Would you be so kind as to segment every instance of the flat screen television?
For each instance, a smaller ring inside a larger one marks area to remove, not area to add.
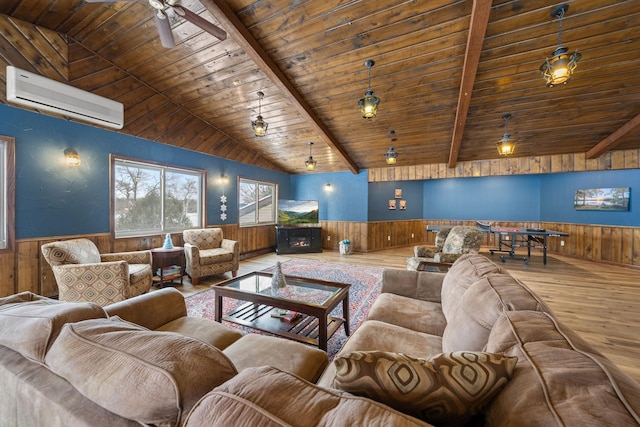
[[[315,224],[319,222],[318,209],[318,200],[278,200],[278,223],[283,225],[306,224]]]

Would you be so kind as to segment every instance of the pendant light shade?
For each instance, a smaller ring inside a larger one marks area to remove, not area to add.
[[[505,132],[502,139],[495,144],[497,144],[497,148],[499,155],[503,156],[507,156],[512,155],[515,149],[515,141],[511,140],[510,135],[508,131],[508,122],[511,118],[511,114],[504,114],[503,118],[505,122]]]
[[[548,87],[553,87],[566,84],[570,81],[577,66],[577,62],[581,59],[582,55],[576,50],[573,54],[569,54],[569,49],[562,46],[562,19],[568,8],[568,3],[557,7],[552,11],[551,16],[558,18],[559,25],[558,40],[558,47],[553,51],[551,59],[550,57],[541,65],[540,70]]]
[[[251,123],[255,136],[260,137],[264,136],[267,133],[268,123],[264,121],[261,115],[261,103],[264,96],[263,92],[259,91],[257,94],[259,98],[259,111],[256,120],[252,121]]]
[[[368,69],[368,88],[363,98],[360,98],[358,103],[362,114],[362,117],[368,119],[376,117],[378,106],[380,102],[380,98],[376,97],[371,89],[371,69],[375,62],[369,59],[370,60],[365,61],[365,65]]]
[[[385,154],[385,160],[388,166],[389,165],[395,165],[397,162],[398,153],[394,150],[393,145],[392,145],[394,140],[395,141],[398,139],[395,137],[395,133],[394,129],[389,131],[390,145],[388,150]]]
[[[306,159],[305,164],[307,171],[312,171],[314,170],[317,163],[318,162],[314,160],[312,156],[312,148],[313,142],[308,142],[309,148],[309,156],[307,160]]]

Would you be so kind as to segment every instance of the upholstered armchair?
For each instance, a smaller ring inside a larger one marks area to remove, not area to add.
[[[236,277],[239,267],[239,243],[233,240],[225,239],[221,228],[208,228],[204,229],[199,229],[183,230],[183,236],[186,265],[186,272],[190,277],[193,285],[198,285],[200,277],[220,274],[231,271],[233,277]]]
[[[148,292],[152,285],[153,276],[152,271],[152,257],[150,251],[141,251],[100,254],[95,244],[90,239],[74,239],[53,242],[42,245],[41,250],[45,259],[52,268],[58,287],[60,300],[72,302],[93,302],[99,305],[104,306]]]
[[[450,264],[456,261],[461,255],[469,253],[478,253],[484,236],[483,232],[475,227],[461,226],[456,226],[452,228],[444,228],[438,231],[436,237],[435,246],[419,245],[414,247],[414,257],[407,257],[407,270],[419,270],[421,263],[429,263]]]

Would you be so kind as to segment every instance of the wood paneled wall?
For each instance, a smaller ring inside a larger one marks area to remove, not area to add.
[[[574,153],[559,155],[528,157],[510,157],[497,159],[459,162],[455,168],[449,168],[446,163],[391,167],[370,169],[368,175],[368,182],[383,182],[417,180],[489,176],[538,174],[608,170],[633,169],[640,167],[640,150],[628,150],[610,151],[594,159],[587,159],[586,153]]]

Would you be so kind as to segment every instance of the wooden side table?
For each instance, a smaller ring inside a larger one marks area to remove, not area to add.
[[[163,287],[167,283],[173,283],[176,279],[180,278],[180,285],[183,285],[183,278],[185,271],[185,260],[183,247],[175,247],[170,249],[160,248],[151,249],[154,275],[153,280],[159,287]],[[177,265],[180,269],[179,273],[166,276],[164,275],[165,268],[172,265]],[[156,275],[156,270],[159,269],[159,275]]]

